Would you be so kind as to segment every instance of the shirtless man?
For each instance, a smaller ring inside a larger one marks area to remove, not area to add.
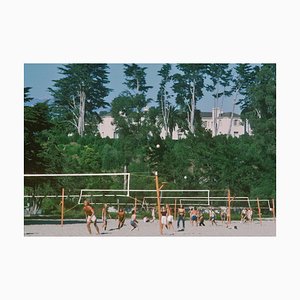
[[[130,224],[133,228],[129,231],[133,231],[135,228],[139,227],[137,225],[138,222],[136,216],[137,218],[136,213],[134,209],[132,212]]]
[[[197,220],[198,210],[193,207],[190,212],[190,219],[192,226],[197,225]]]
[[[182,205],[182,203],[178,209],[178,214],[177,225],[177,229],[179,229],[180,221],[182,221],[183,227],[182,231],[183,230],[185,229],[185,218],[184,220],[185,214],[185,210]]]
[[[125,213],[124,209],[120,208],[117,214],[118,220],[118,229],[122,228],[124,226],[125,218]]]
[[[93,223],[98,234],[100,233],[99,229],[97,225],[97,219],[94,212],[94,208],[90,205],[89,201],[85,200],[83,209],[85,213],[86,217],[88,231],[91,235],[91,223]]]

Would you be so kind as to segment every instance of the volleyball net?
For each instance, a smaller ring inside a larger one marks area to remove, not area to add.
[[[115,212],[122,208],[129,212],[133,209],[143,214],[149,214],[152,209],[158,210],[158,192],[155,188],[155,177],[151,175],[128,173],[97,173],[93,174],[24,174],[24,216],[52,216],[61,214],[63,201],[65,216],[82,217],[82,205],[84,200],[88,200],[94,206],[108,204],[110,212]],[[177,189],[167,184],[164,188],[159,190],[159,196],[160,206],[164,206],[169,205],[175,212],[181,205],[188,211],[195,208],[205,213],[210,209],[214,209],[217,214],[228,209],[230,199],[230,210],[233,216],[238,216],[244,208],[252,208],[254,217],[267,218],[274,216],[274,200],[264,199],[251,199],[245,196],[240,196],[228,197],[228,189],[219,190],[199,189],[195,190],[189,189]]]

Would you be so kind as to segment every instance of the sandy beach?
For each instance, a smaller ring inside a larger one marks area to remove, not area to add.
[[[138,228],[132,231],[129,219],[127,219],[123,228],[117,229],[117,220],[108,220],[108,226],[106,232],[102,228],[102,224],[100,221],[98,224],[101,233],[98,235],[93,225],[91,225],[92,231],[91,236],[88,232],[86,227],[85,220],[76,220],[66,220],[62,227],[59,220],[36,220],[32,222],[26,222],[24,226],[24,236],[28,237],[45,236],[60,236],[64,237],[73,236],[109,237],[138,236],[160,236],[158,221],[157,220],[152,223],[144,223],[141,219],[138,224]],[[218,221],[216,226],[207,221],[205,223],[206,226],[191,226],[189,219],[185,223],[185,231],[178,231],[176,228],[176,223],[173,224],[174,230],[163,229],[163,237],[174,237],[195,236],[199,237],[204,236],[218,236],[222,237],[227,236],[276,236],[276,222],[270,219],[271,220],[263,220],[262,224],[257,220],[255,220],[251,223],[242,223],[238,221],[232,221],[229,227],[226,227],[226,224]]]

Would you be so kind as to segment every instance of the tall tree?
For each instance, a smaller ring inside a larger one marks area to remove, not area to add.
[[[198,100],[203,96],[204,78],[207,67],[205,64],[178,64],[177,68],[180,72],[173,75],[173,79],[174,83],[173,86],[173,90],[176,94],[176,102],[180,107],[186,114],[186,118],[188,129],[190,133],[194,134],[195,130],[195,121],[196,105]]]
[[[214,100],[214,104],[213,106],[214,110],[213,117],[213,133],[212,131],[213,136],[217,135],[219,126],[219,122],[217,120],[217,112],[216,110],[220,108],[222,110],[224,98],[225,96],[229,96],[233,93],[230,88],[231,76],[232,71],[229,68],[229,64],[209,64],[207,71],[208,75],[209,75],[210,83],[206,85],[207,91],[211,92]],[[220,99],[222,101],[220,104]]]
[[[161,112],[161,117],[164,130],[165,131],[167,136],[171,136],[169,125],[170,112],[175,110],[174,109],[174,105],[173,107],[170,102],[171,96],[168,89],[168,84],[170,84],[172,77],[170,73],[171,71],[171,65],[169,64],[164,64],[160,70],[159,69],[158,74],[161,78],[161,81],[160,86],[157,97],[157,101]]]
[[[241,102],[243,110],[242,111],[242,115],[249,120],[253,134],[253,142],[256,148],[256,152],[258,157],[258,162],[257,167],[261,174],[255,180],[256,182],[253,194],[266,196],[275,197],[276,171],[276,64],[264,64],[255,70],[255,79],[251,85],[247,89],[247,97]]]
[[[64,77],[54,81],[54,88],[48,88],[54,98],[54,104],[56,105],[59,116],[68,121],[77,131],[80,136],[84,136],[86,123],[92,122],[94,127],[93,130],[96,131],[99,120],[100,122],[99,109],[108,106],[108,103],[103,99],[109,94],[110,89],[105,86],[109,83],[108,76],[108,64],[67,64],[59,68],[60,74],[64,75]]]
[[[247,89],[253,81],[255,77],[255,67],[249,64],[237,64],[234,69],[235,71],[235,75],[232,81],[233,85],[232,86],[233,99],[232,100],[232,107],[230,123],[227,135],[229,136],[231,133],[232,126],[234,113],[236,105],[237,105],[246,99],[247,95]]]
[[[136,94],[143,94],[145,95],[152,86],[148,86],[146,83],[146,71],[147,67],[142,67],[136,64],[124,64],[124,70],[125,80],[124,84],[128,87],[129,90],[134,92]]]

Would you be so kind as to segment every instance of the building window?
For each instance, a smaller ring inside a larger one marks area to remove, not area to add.
[[[239,133],[236,131],[234,131],[234,137],[239,137]]]
[[[116,139],[120,138],[119,137],[119,134],[116,132],[113,133],[113,138]]]
[[[207,121],[203,121],[203,126],[206,128],[208,124],[207,125],[208,122]]]
[[[183,133],[179,132],[178,133],[178,140],[182,139],[183,137]]]
[[[237,126],[238,124],[238,120],[235,119],[234,122],[234,126]]]

